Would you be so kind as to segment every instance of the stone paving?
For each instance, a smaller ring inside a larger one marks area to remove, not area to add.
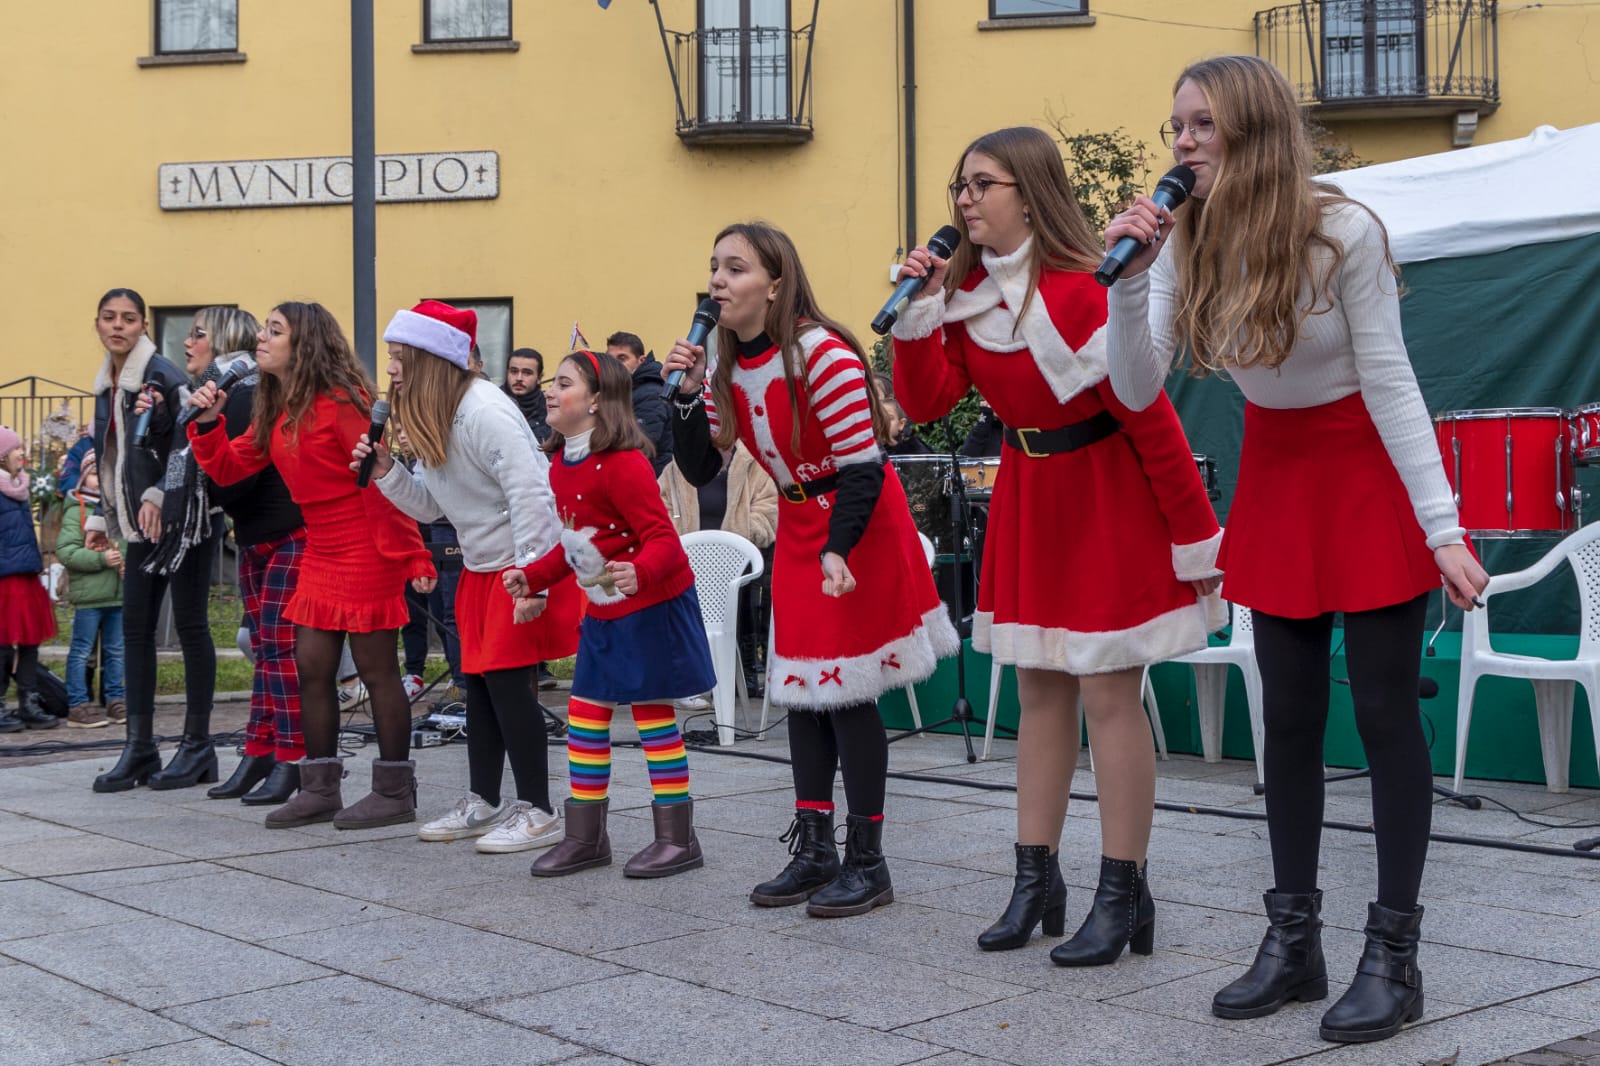
[[[1045,938],[1011,953],[980,953],[973,939],[1003,907],[1011,884],[1014,794],[975,787],[1014,781],[1014,745],[998,744],[995,761],[968,765],[958,737],[925,737],[892,746],[892,769],[950,780],[891,780],[886,842],[898,901],[865,917],[824,922],[746,903],[747,888],[780,868],[791,799],[787,766],[753,757],[785,755],[780,729],[770,740],[690,756],[706,869],[659,881],[625,881],[620,861],[650,838],[649,795],[641,753],[618,749],[612,794],[614,866],[548,882],[527,877],[530,855],[480,856],[469,843],[420,844],[411,826],[343,834],[326,825],[268,833],[259,810],[204,798],[203,789],[96,796],[87,785],[111,755],[0,768],[0,1065],[243,1066],[247,1064],[747,1064],[1260,1064],[1587,1063],[1599,1060],[1600,980],[1600,861],[1437,843],[1424,881],[1426,1020],[1381,1045],[1338,1047],[1317,1038],[1322,1005],[1295,1005],[1266,1020],[1224,1022],[1208,1013],[1211,992],[1244,970],[1262,930],[1259,894],[1269,875],[1262,822],[1158,810],[1150,871],[1159,911],[1155,955],[1077,972],[1051,966]],[[1476,783],[1477,790],[1561,828],[1541,829],[1494,810],[1437,809],[1437,830],[1567,847],[1600,818],[1600,795]],[[1337,996],[1354,967],[1374,878],[1371,837],[1333,830],[1325,834],[1326,947]],[[1176,756],[1160,765],[1161,800],[1258,812],[1253,764]],[[1071,930],[1086,911],[1099,859],[1095,805],[1075,802],[1062,843]],[[417,751],[424,815],[451,805],[466,781],[464,744]],[[1332,786],[1327,817],[1362,824],[1370,818],[1363,781]],[[370,751],[352,757],[346,798],[362,794]],[[564,761],[553,747],[554,793],[565,795]],[[1085,754],[1075,788],[1094,790]]]

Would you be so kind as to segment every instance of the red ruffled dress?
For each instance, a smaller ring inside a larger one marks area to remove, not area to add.
[[[1012,309],[1024,302],[1028,245],[1008,258],[988,255],[946,304],[942,294],[914,301],[895,329],[895,395],[912,420],[928,422],[946,413],[975,385],[1008,428],[1056,429],[1110,413],[1120,427],[1109,436],[1075,450],[1032,457],[1005,443],[988,515],[972,643],[1004,664],[1083,675],[1116,671],[1165,660],[1205,646],[1207,633],[1226,625],[1225,609],[1215,596],[1199,598],[1187,582],[1215,575],[1220,530],[1178,418],[1164,395],[1142,412],[1118,402],[1107,378],[1104,335],[1106,292],[1087,272],[1045,271],[1019,325]]]
[[[57,631],[53,607],[41,582],[42,562],[32,524],[32,515],[27,501],[28,479],[25,473],[13,481],[4,472],[0,474],[23,498],[18,500],[7,494],[0,494],[0,639],[0,645],[37,646],[54,637]]]
[[[233,484],[273,463],[305,517],[306,545],[297,588],[283,615],[294,623],[321,630],[366,633],[400,628],[410,617],[403,590],[411,578],[437,576],[416,525],[385,498],[375,484],[359,490],[348,464],[359,437],[370,429],[369,417],[351,403],[321,394],[292,433],[286,433],[282,418],[272,431],[268,455],[256,450],[252,429],[230,441],[211,424],[191,423],[187,430],[198,465],[219,484]]]

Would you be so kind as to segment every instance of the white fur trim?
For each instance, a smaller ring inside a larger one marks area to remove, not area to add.
[[[1221,576],[1221,572],[1215,565],[1223,534],[1221,530],[1216,534],[1204,541],[1188,544],[1173,544],[1171,549],[1175,577],[1181,581],[1192,581]]]
[[[754,411],[755,406],[762,406],[764,411],[770,406],[768,397],[770,386],[784,379],[784,354],[780,351],[758,367],[748,368],[736,362],[734,366],[733,377],[743,396],[752,430],[762,462],[770,471],[780,487],[796,483],[796,477],[784,461],[784,449],[779,448],[773,435],[770,415],[757,416]],[[736,412],[726,412],[726,417],[736,419]],[[719,420],[724,415],[719,411]]]
[[[892,337],[902,340],[918,340],[931,336],[941,328],[945,315],[945,300],[940,292],[911,299],[892,327]]]
[[[463,369],[467,368],[471,345],[471,339],[468,334],[440,320],[405,309],[396,312],[382,335],[385,342],[402,343],[441,358]]]
[[[992,655],[1001,663],[1028,668],[1062,671],[1076,675],[1100,674],[1143,666],[1183,655],[1206,646],[1208,633],[1222,626],[1213,626],[1210,605],[1197,601],[1194,605],[1177,608],[1132,628],[1118,631],[1085,632],[1012,623],[994,623],[992,611],[974,614],[973,648]]]
[[[767,677],[771,703],[779,706],[809,710],[829,710],[875,700],[888,691],[921,682],[933,675],[938,659],[956,655],[961,644],[943,604],[925,613],[912,632],[867,654],[846,658],[818,659],[793,659],[774,653],[769,656]]]

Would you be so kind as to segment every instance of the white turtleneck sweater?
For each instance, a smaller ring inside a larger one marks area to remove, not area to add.
[[[1328,286],[1332,310],[1303,316],[1299,338],[1290,355],[1276,370],[1258,366],[1227,371],[1249,402],[1263,408],[1294,409],[1325,405],[1360,392],[1387,452],[1401,478],[1430,549],[1464,542],[1464,533],[1442,465],[1435,435],[1403,340],[1396,280],[1390,268],[1383,231],[1369,211],[1358,204],[1339,204],[1325,210],[1323,231],[1344,246],[1344,259]],[[1120,401],[1137,410],[1149,405],[1161,391],[1176,350],[1176,268],[1166,246],[1148,272],[1122,279],[1110,291],[1107,342],[1110,381]],[[1315,250],[1313,268],[1325,271],[1332,261],[1329,251]]]
[[[583,460],[591,453],[590,442],[593,428],[571,436],[565,436],[563,440],[563,457],[566,461],[575,463]]]

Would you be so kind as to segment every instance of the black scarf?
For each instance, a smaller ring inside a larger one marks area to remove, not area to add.
[[[537,388],[522,396],[513,392],[508,386],[502,385],[502,391],[514,401],[536,435],[542,441],[548,435],[546,431],[547,403],[543,392]]]

